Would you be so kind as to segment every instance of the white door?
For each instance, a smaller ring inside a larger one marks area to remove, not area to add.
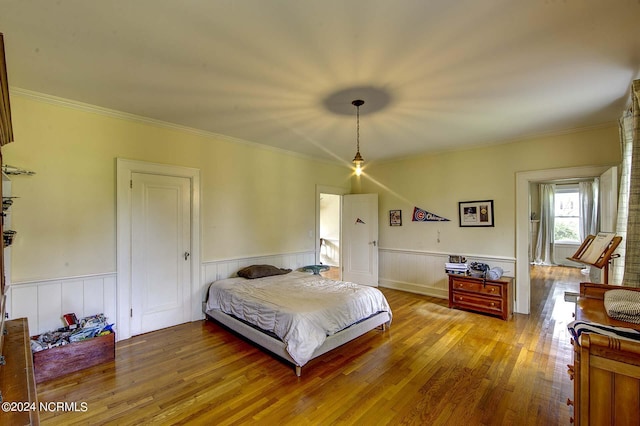
[[[378,194],[353,194],[343,196],[342,225],[343,239],[342,243],[343,269],[342,280],[365,285],[378,286]]]
[[[190,248],[191,244],[190,229],[190,182],[189,178],[139,173],[132,173],[131,204],[132,241],[131,250],[131,334],[135,335],[187,322],[190,317],[190,293],[191,269]]]

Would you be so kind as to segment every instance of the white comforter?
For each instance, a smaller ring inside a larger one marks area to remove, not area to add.
[[[310,360],[315,350],[322,345],[326,337],[378,312],[387,311],[391,317],[391,310],[385,297],[378,289],[347,282],[330,280],[321,276],[298,272],[292,272],[288,274],[250,280],[238,277],[216,281],[210,286],[207,310],[217,309],[225,313],[233,315],[276,335],[285,343],[287,351],[298,365],[302,366]]]

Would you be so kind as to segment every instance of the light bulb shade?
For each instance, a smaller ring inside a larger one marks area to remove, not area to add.
[[[359,151],[357,151],[357,152],[353,160],[352,160],[354,164],[358,165],[358,166],[362,164],[364,161],[364,160],[361,155]]]
[[[364,161],[359,151],[358,150],[353,160],[353,164],[354,163],[356,167],[355,174],[359,177],[362,173],[362,165]]]

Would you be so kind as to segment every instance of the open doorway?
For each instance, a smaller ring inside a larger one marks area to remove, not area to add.
[[[530,241],[531,313],[536,312],[545,301],[555,304],[554,299],[558,297],[560,305],[564,306],[561,302],[565,298],[558,289],[575,293],[579,292],[579,282],[593,280],[588,277],[591,271],[588,266],[568,260],[578,249],[586,235],[596,233],[597,221],[599,177],[587,177],[589,178],[536,181],[530,182],[530,201],[531,235]]]
[[[516,173],[516,298],[514,308],[515,313],[529,314],[531,297],[530,262],[532,225],[531,224],[532,217],[530,188],[532,183],[557,180],[578,179],[599,176],[609,168],[601,165],[560,169],[551,169]]]
[[[335,279],[340,279],[341,253],[341,231],[340,227],[341,219],[341,195],[328,193],[319,193],[319,247],[318,264],[327,265],[330,269],[325,275]]]
[[[318,186],[316,188],[316,230],[315,259],[317,264],[329,265],[330,269],[321,273],[325,277],[338,280],[345,280],[361,284],[374,286],[378,286],[378,201],[377,194],[348,194],[348,190],[337,187]]]
[[[342,234],[341,224],[342,208],[342,196],[348,193],[349,190],[339,187],[316,185],[316,228],[315,233],[316,239],[315,248],[316,258],[315,260],[317,264],[329,265],[330,269],[322,273],[323,276],[338,280],[342,279],[342,248],[341,244]]]

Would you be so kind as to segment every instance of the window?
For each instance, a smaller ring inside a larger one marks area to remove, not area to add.
[[[554,202],[555,206],[554,239],[554,243],[580,243],[579,232],[579,194],[577,185],[557,185]]]

